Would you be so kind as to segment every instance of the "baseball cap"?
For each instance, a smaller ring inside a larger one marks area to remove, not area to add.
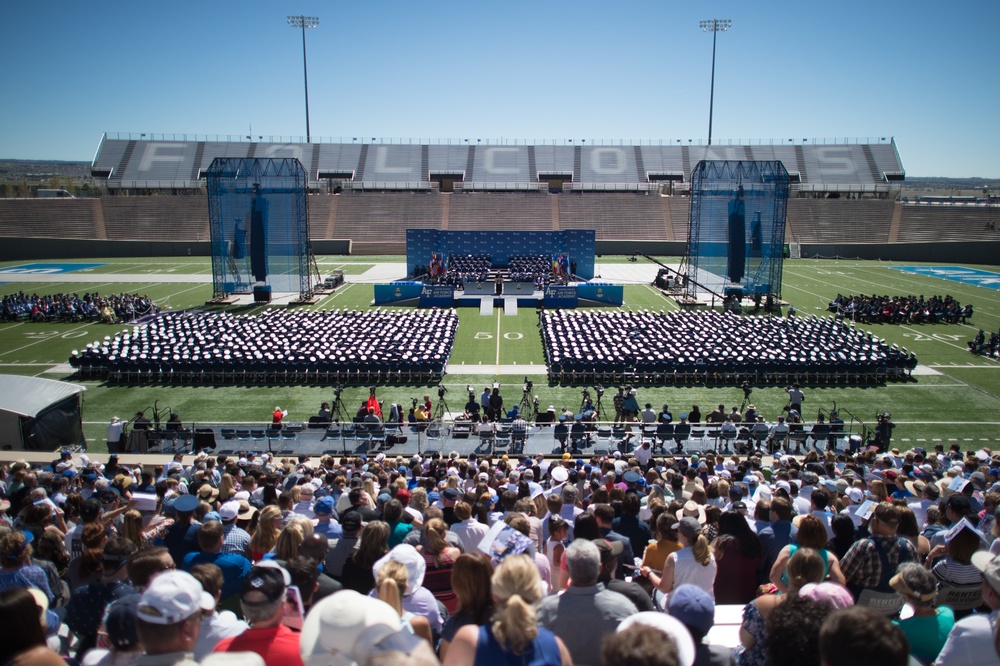
[[[314,514],[319,515],[332,515],[334,508],[334,501],[332,497],[327,496],[317,499],[313,507]]]
[[[605,564],[622,553],[623,549],[623,545],[620,541],[602,538],[590,540],[598,547],[601,558],[601,563]]]
[[[677,530],[690,540],[694,538],[702,533],[701,525],[698,519],[690,516],[685,516],[672,526],[672,529]]]
[[[361,529],[362,521],[361,515],[358,511],[352,510],[344,513],[341,517],[340,523],[343,530],[348,531],[356,531]]]
[[[85,522],[91,522],[95,520],[100,516],[103,509],[101,502],[96,498],[92,498],[85,500],[80,506],[80,513],[81,519]]]
[[[658,611],[642,611],[625,618],[618,626],[616,633],[620,633],[637,624],[648,626],[658,630],[669,636],[678,648],[678,665],[683,666],[693,666],[695,658],[695,646],[689,631],[681,621],[671,615]]]
[[[455,501],[459,499],[459,495],[458,490],[454,488],[448,487],[441,491],[440,495],[442,499],[450,501]]]
[[[714,624],[715,602],[709,594],[697,586],[690,584],[684,584],[679,586],[669,595],[668,610],[669,615],[679,620],[685,625],[693,628],[703,635],[707,635]]]
[[[979,551],[974,553],[971,560],[973,565],[982,573],[985,580],[996,593],[1000,595],[1000,555],[994,555],[987,551]]]
[[[284,568],[270,560],[263,560],[252,568],[243,583],[241,591],[241,597],[244,603],[257,604],[272,603],[284,597],[286,588],[291,582],[290,574]],[[247,600],[248,595],[259,593],[264,599]]]
[[[350,666],[365,662],[373,647],[383,639],[399,633],[399,616],[391,606],[381,600],[363,595],[353,590],[344,590],[318,601],[306,617],[299,639],[300,652],[304,662],[311,665]]]
[[[230,522],[236,519],[241,511],[241,507],[239,501],[230,501],[223,504],[219,509],[218,514],[223,522]]]
[[[139,595],[130,595],[110,604],[105,615],[104,622],[109,640],[116,650],[126,650],[139,644],[136,626],[137,611],[140,599]]]
[[[139,619],[154,625],[169,625],[178,623],[189,618],[199,611],[212,611],[215,607],[215,599],[204,591],[200,583],[189,573],[178,570],[170,570],[157,575],[142,594],[138,602],[136,614]]]

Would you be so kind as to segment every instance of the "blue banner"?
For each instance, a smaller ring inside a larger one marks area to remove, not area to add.
[[[577,287],[573,286],[566,286],[550,285],[545,287],[544,296],[544,306],[554,308],[574,308],[578,305],[577,291]]]
[[[380,305],[396,303],[407,300],[414,300],[420,298],[422,285],[419,283],[395,283],[391,284],[378,284],[374,285],[374,301],[375,305]]]
[[[597,304],[601,304],[619,306],[623,305],[623,286],[619,285],[596,283],[584,283],[577,286],[577,295],[580,300],[591,301]]]
[[[440,307],[449,308],[453,306],[455,287],[450,285],[424,285],[420,291],[420,307]]]

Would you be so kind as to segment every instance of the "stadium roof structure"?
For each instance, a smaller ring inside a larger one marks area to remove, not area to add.
[[[692,142],[598,142],[530,143],[506,142],[495,144],[458,139],[439,142],[358,140],[337,143],[235,140],[231,137],[213,138],[104,134],[92,166],[92,176],[105,180],[109,189],[195,189],[204,186],[204,175],[214,158],[296,158],[303,164],[311,190],[331,181],[348,190],[428,190],[436,188],[436,181],[451,180],[457,190],[544,190],[553,179],[560,182],[563,189],[578,191],[637,191],[659,187],[662,182],[689,183],[694,165],[703,160],[781,161],[799,191],[877,193],[897,189],[905,174],[894,140],[885,138],[836,142],[782,141],[697,145]]]

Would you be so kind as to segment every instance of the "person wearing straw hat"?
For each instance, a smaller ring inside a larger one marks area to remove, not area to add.
[[[707,538],[702,532],[702,524],[698,518],[683,514],[693,502],[688,502],[678,515],[680,520],[672,526],[677,532],[681,549],[667,556],[661,575],[653,571],[647,566],[640,567],[640,575],[649,579],[653,586],[662,593],[669,595],[676,587],[687,583],[695,585],[705,591],[714,599],[714,583],[717,570],[717,565]],[[700,509],[701,520],[704,520],[704,508]]]

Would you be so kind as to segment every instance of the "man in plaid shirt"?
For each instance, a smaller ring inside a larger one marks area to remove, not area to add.
[[[900,563],[907,562],[918,562],[917,551],[910,541],[896,535],[900,520],[899,508],[882,502],[875,509],[868,526],[870,538],[856,541],[847,552],[841,562],[841,568],[852,591],[878,588],[895,573]],[[884,552],[890,571],[884,571],[878,547]]]

